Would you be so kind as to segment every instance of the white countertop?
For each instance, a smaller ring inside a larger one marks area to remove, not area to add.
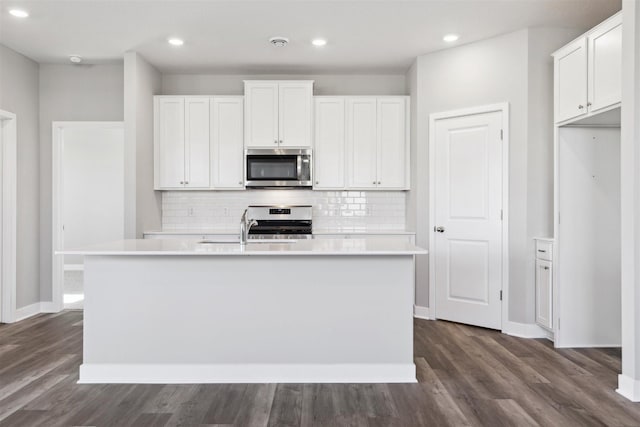
[[[336,229],[322,229],[313,231],[313,235],[341,235],[339,234],[356,235],[415,235],[415,232],[403,230],[360,230]],[[181,230],[156,230],[146,231],[142,234],[149,235],[233,235],[237,236],[239,232],[226,229],[183,229]]]
[[[365,239],[318,239],[298,240],[283,242],[251,242],[243,247],[238,242],[198,243],[198,239],[177,239],[173,240],[151,239],[123,240],[100,244],[74,250],[57,251],[56,254],[71,255],[176,255],[207,255],[211,256],[238,255],[248,256],[255,255],[349,255],[409,255],[426,254],[427,251],[412,244],[401,238],[396,239],[388,238],[382,239],[369,238]]]

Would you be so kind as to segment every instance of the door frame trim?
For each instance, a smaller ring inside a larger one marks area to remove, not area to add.
[[[58,312],[64,309],[63,296],[64,268],[64,256],[55,254],[64,248],[62,224],[63,218],[63,183],[62,179],[63,159],[63,144],[64,130],[69,128],[80,129],[125,129],[123,121],[52,121],[52,128],[52,241],[52,249],[51,253],[52,265],[51,272],[52,276],[51,285],[52,293],[51,312]]]
[[[433,249],[435,245],[435,236],[432,230],[435,225],[435,125],[437,121],[447,119],[496,112],[501,112],[503,121],[502,168],[502,209],[503,213],[502,228],[502,296],[501,319],[501,331],[505,330],[508,323],[509,303],[509,144],[510,131],[509,127],[510,109],[508,102],[466,108],[429,114],[429,205],[428,222],[429,244],[429,302],[432,319],[437,319],[435,274],[435,254]]]
[[[6,122],[0,128],[0,148],[1,152],[0,159],[2,163],[1,172],[2,176],[0,180],[2,187],[0,194],[0,228],[1,243],[0,254],[0,323],[11,323],[16,320],[17,276],[17,115],[11,112],[0,110],[0,121]]]

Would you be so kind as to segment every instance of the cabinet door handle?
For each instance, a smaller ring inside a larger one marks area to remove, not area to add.
[[[546,253],[546,250],[544,250],[538,249],[538,252],[545,253]]]
[[[591,102],[587,102],[587,107],[589,107],[593,104]]]
[[[542,267],[545,269],[543,270],[549,270],[549,267],[547,266]]]
[[[434,227],[434,231],[436,232],[443,233],[445,231],[445,227],[441,226],[436,226],[438,227]]]
[[[584,109],[584,106],[582,105],[578,105],[578,109]]]

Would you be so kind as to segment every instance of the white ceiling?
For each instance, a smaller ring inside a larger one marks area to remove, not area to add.
[[[589,28],[621,9],[621,0],[503,0],[341,1],[337,0],[311,1],[298,0],[226,1],[146,1],[94,0],[72,1],[50,0],[0,0],[0,43],[5,45],[41,63],[68,63],[68,55],[75,54],[83,56],[89,64],[122,60],[124,51],[135,49],[163,72],[262,73],[324,73],[335,72],[358,73],[402,73],[409,67],[416,56],[449,47],[441,38],[445,33],[458,33],[461,37],[457,44],[467,43],[527,27]],[[271,36],[286,36],[292,41],[286,48],[276,48],[267,43]],[[13,5],[28,10],[31,16],[20,21],[7,13]],[[166,40],[170,35],[185,39],[185,45],[179,48],[168,45]],[[309,43],[315,37],[327,38],[329,44],[319,49]]]

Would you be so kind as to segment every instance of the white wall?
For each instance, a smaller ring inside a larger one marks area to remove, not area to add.
[[[509,258],[510,276],[510,307],[509,320],[527,323],[534,322],[534,298],[533,237],[540,234],[551,234],[551,215],[552,191],[548,191],[550,184],[545,176],[541,184],[538,179],[551,171],[552,161],[549,152],[553,145],[552,121],[549,114],[552,110],[552,71],[548,55],[574,37],[580,31],[549,29],[524,30],[422,56],[416,59],[417,79],[410,86],[411,92],[417,94],[417,104],[415,108],[415,136],[412,140],[412,154],[417,165],[421,165],[412,180],[412,187],[408,199],[408,206],[415,206],[418,215],[414,218],[418,245],[428,248],[428,188],[429,184],[428,155],[428,117],[432,113],[503,102],[510,103],[510,206],[510,254]],[[428,263],[422,256],[417,263],[417,305],[428,306]],[[529,196],[529,187],[535,187],[536,191]],[[409,80],[414,71],[410,70],[408,74]]]
[[[124,81],[122,64],[104,65],[84,65],[78,66],[68,65],[41,64],[40,69],[40,166],[40,301],[51,301],[52,223],[52,121],[123,121],[123,95]]]
[[[622,268],[621,272],[622,326],[622,373],[619,377],[619,392],[631,400],[640,401],[640,268],[640,194],[640,4],[634,0],[623,0],[623,41],[622,85],[621,160],[621,197],[622,201],[621,230],[621,248]]]
[[[39,67],[37,63],[0,44],[0,109],[17,114],[17,273],[16,304],[17,309],[40,301],[39,276],[39,163],[38,122],[39,114],[38,107]]]
[[[161,194],[153,189],[154,176],[153,171],[154,164],[153,147],[153,96],[159,94],[161,86],[161,74],[141,56],[135,52],[126,52],[124,70],[125,74],[124,89],[126,166],[125,164],[125,201],[126,206],[125,217],[125,235],[129,238],[140,238],[145,230],[159,229],[161,225]]]
[[[187,74],[162,74],[162,94],[167,95],[243,95],[244,91],[243,80],[266,79],[275,79],[314,80],[314,95],[406,95],[405,75],[328,75],[324,74],[314,75],[209,75]]]
[[[97,128],[68,128],[64,130],[63,141],[64,146],[62,175],[63,193],[64,249],[72,249],[109,241],[124,239],[124,129]],[[83,264],[83,256],[66,255],[64,264]]]

